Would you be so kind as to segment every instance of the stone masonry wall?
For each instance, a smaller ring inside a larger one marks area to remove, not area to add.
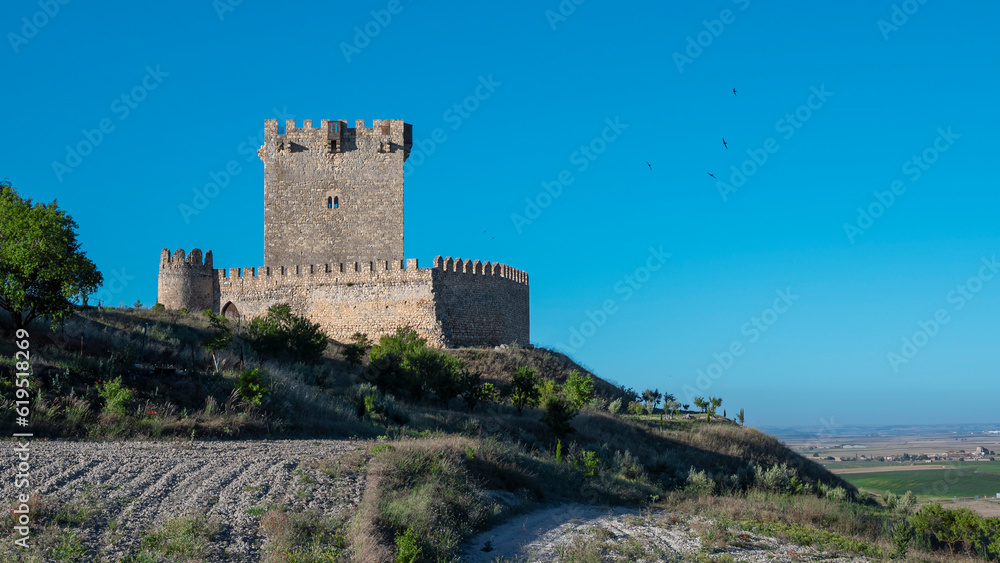
[[[409,268],[402,268],[400,263],[383,261],[372,263],[307,266],[295,268],[233,268],[228,271],[217,270],[220,309],[233,305],[242,316],[253,317],[265,314],[268,307],[277,303],[289,303],[296,314],[304,314],[320,325],[331,338],[345,343],[354,332],[367,333],[371,339],[393,332],[399,327],[409,325],[434,346],[445,346],[441,326],[436,317],[431,269],[418,269],[416,260],[409,260]]]
[[[320,128],[313,128],[311,120],[304,120],[302,128],[296,128],[294,120],[287,120],[284,134],[279,134],[277,120],[265,120],[265,141],[259,152],[265,168],[265,233],[264,264],[268,266],[289,266],[299,264],[364,262],[375,260],[400,260],[404,259],[403,168],[411,140],[410,127],[401,120],[374,120],[372,128],[366,128],[363,120],[356,120],[356,128],[348,128],[345,121],[321,120]]]
[[[216,277],[211,250],[206,252],[203,260],[201,250],[195,249],[188,253],[183,250],[177,250],[172,256],[168,249],[162,249],[161,254],[157,301],[169,309],[177,309],[186,308],[193,312],[199,312],[207,308],[217,310],[214,286]]]
[[[444,339],[450,347],[467,346],[492,346],[517,342],[525,346],[530,343],[529,294],[528,277],[526,273],[502,264],[447,258],[442,260],[440,256],[435,259],[433,270],[436,308],[436,314],[442,325]]]
[[[158,301],[170,309],[185,307],[193,312],[208,309],[234,317],[251,318],[264,315],[270,306],[279,303],[289,303],[295,313],[305,315],[320,325],[331,338],[345,343],[355,331],[364,333],[374,340],[403,326],[411,326],[433,346],[490,346],[515,342],[526,344],[530,342],[528,275],[505,264],[436,257],[433,268],[419,268],[417,260],[383,261],[278,267],[211,269],[211,252],[206,253],[205,263],[200,265],[202,251],[195,249],[185,256],[182,250],[171,255],[166,249],[162,252]]]

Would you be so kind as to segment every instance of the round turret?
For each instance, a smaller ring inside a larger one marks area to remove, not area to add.
[[[193,249],[188,255],[180,248],[171,255],[168,249],[162,249],[158,285],[158,301],[168,309],[178,309],[185,308],[193,312],[209,309],[217,312],[218,306],[215,287],[216,275],[214,270],[211,251],[206,252],[203,259],[201,249]]]

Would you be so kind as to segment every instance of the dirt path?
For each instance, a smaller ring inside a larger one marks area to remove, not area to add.
[[[261,510],[275,504],[332,515],[358,504],[364,485],[358,476],[334,478],[321,471],[316,464],[323,459],[338,459],[357,449],[357,444],[347,441],[285,440],[281,441],[155,442],[31,442],[31,490],[48,503],[65,503],[71,500],[93,508],[91,522],[81,528],[89,560],[117,561],[138,547],[152,527],[166,520],[187,515],[205,514],[222,528],[209,550],[216,557],[240,561],[258,561],[263,538],[258,531]],[[2,465],[0,500],[5,504],[15,498],[13,461]]]
[[[712,532],[712,521],[657,511],[651,512],[615,507],[602,507],[572,504],[552,507],[513,517],[510,521],[474,538],[468,544],[461,561],[469,563],[517,562],[548,563],[560,560],[560,553],[575,554],[574,560],[597,560],[581,554],[602,553],[601,560],[642,562],[691,560],[704,550],[706,536]],[[718,545],[712,552],[713,559],[728,556],[739,562],[778,562],[825,561],[829,563],[868,562],[865,558],[839,557],[819,553],[815,549],[791,544],[774,539],[736,531],[728,546]]]
[[[990,518],[1000,518],[1000,500],[992,499],[985,499],[973,500],[963,499],[956,502],[952,501],[946,502],[941,502],[942,506],[947,509],[962,508],[968,508],[978,513],[982,516]]]
[[[914,465],[910,466],[897,466],[875,467],[839,468],[827,468],[830,472],[838,475],[872,473],[904,471],[934,470],[937,469],[956,469],[956,466],[946,465]]]

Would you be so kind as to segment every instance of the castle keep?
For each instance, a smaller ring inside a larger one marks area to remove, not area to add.
[[[289,303],[294,311],[320,324],[330,337],[343,342],[357,331],[375,339],[408,324],[433,345],[455,347],[529,342],[529,299],[527,274],[504,264],[436,257],[431,268],[419,268],[416,259],[404,259],[403,190],[403,167],[412,145],[412,127],[401,120],[375,120],[371,129],[360,119],[352,129],[344,121],[322,120],[318,129],[307,119],[299,129],[293,120],[287,120],[284,133],[279,132],[277,120],[265,120],[265,144],[257,151],[265,166],[265,215],[264,266],[216,270],[211,251],[161,251],[157,301],[169,309],[210,310],[233,318],[260,316],[275,303]]]

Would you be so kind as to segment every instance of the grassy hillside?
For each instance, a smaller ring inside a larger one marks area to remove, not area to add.
[[[736,506],[752,515],[751,525],[823,527],[835,522],[841,548],[854,553],[880,554],[891,549],[890,524],[899,512],[863,499],[856,501],[853,485],[792,451],[772,437],[724,419],[667,420],[609,412],[607,405],[627,391],[595,377],[595,397],[580,408],[563,438],[544,420],[545,411],[530,405],[519,413],[509,400],[485,400],[471,412],[459,397],[444,402],[432,392],[417,400],[404,400],[369,385],[371,365],[353,365],[344,360],[344,344],[331,342],[317,365],[296,364],[280,358],[262,362],[240,336],[247,327],[231,326],[237,338],[213,357],[203,344],[214,330],[203,315],[151,310],[102,310],[91,308],[77,314],[56,331],[34,326],[30,338],[34,375],[31,394],[32,430],[37,437],[195,439],[279,437],[358,437],[372,440],[352,470],[367,472],[367,488],[357,514],[339,530],[294,529],[270,546],[272,560],[415,560],[448,560],[462,541],[512,515],[543,503],[581,500],[598,503],[671,506],[727,516]],[[445,351],[498,388],[510,383],[514,371],[527,365],[558,394],[572,371],[587,372],[565,355],[540,348],[505,347],[484,349],[466,348]],[[7,325],[0,340],[1,423],[13,426],[14,333]],[[788,511],[772,508],[810,498],[808,516],[790,522]],[[257,367],[263,392],[246,373]],[[316,558],[300,558],[304,545]],[[329,464],[341,471],[340,460]],[[280,521],[302,522],[291,516]]]

